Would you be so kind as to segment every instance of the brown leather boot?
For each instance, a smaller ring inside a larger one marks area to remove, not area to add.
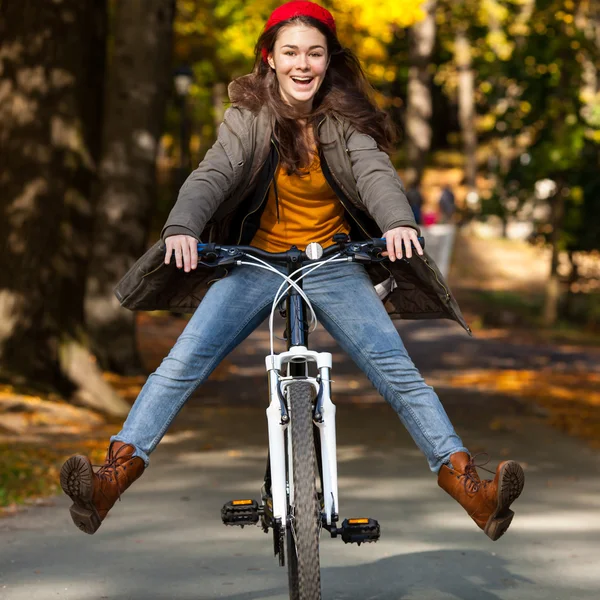
[[[483,465],[475,465],[474,460],[467,453],[459,452],[450,456],[450,465],[443,465],[438,475],[438,485],[457,501],[464,508],[479,527],[494,541],[500,538],[507,530],[515,514],[508,508],[518,497],[521,493],[524,485],[524,473],[522,468],[516,461],[506,461],[499,463],[493,480],[480,480],[475,467]]]
[[[136,480],[140,477],[146,465],[140,457],[133,457],[135,447],[115,440],[109,447],[105,461],[98,471],[94,472],[90,461],[86,456],[77,455],[70,458],[62,465],[60,476],[61,489],[75,502],[69,510],[76,527],[89,534],[95,533],[110,510],[122,493]]]

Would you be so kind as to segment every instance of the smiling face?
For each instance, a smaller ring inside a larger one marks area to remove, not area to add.
[[[303,113],[311,112],[314,98],[323,82],[328,64],[327,42],[325,36],[316,28],[304,25],[289,25],[282,28],[279,32],[272,52],[268,57],[268,64],[275,70],[278,81],[281,96],[286,103],[297,108]]]

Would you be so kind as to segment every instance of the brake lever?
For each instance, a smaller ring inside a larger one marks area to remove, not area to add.
[[[213,243],[198,243],[197,248],[199,261],[207,266],[211,266],[214,267],[234,264],[241,256],[240,252],[225,253],[221,247]]]

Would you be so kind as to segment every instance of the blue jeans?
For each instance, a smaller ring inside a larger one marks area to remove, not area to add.
[[[379,392],[392,407],[426,458],[432,471],[436,474],[452,453],[467,451],[452,426],[434,390],[426,384],[408,355],[399,334],[378,297],[363,266],[356,263],[337,263],[322,267],[306,277],[303,286],[322,325],[365,373]],[[125,422],[122,431],[111,439],[135,445],[137,455],[148,464],[149,457],[184,404],[197,387],[206,380],[220,361],[257,328],[269,314],[276,291],[283,280],[276,274],[250,266],[234,267],[229,276],[213,284],[168,355],[144,385]]]

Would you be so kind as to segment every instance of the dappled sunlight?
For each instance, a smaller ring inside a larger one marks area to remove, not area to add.
[[[414,478],[408,479],[400,477],[393,477],[387,478],[379,475],[368,482],[368,486],[365,486],[365,477],[339,476],[339,491],[348,499],[371,500],[375,497],[379,500],[401,501],[408,500],[417,500],[429,497],[436,490],[430,478]]]
[[[600,532],[600,515],[596,507],[594,510],[584,511],[575,509],[571,509],[562,511],[545,511],[541,514],[524,514],[524,510],[520,512],[518,522],[518,527],[520,531],[550,533],[573,532],[588,532],[592,534],[595,532]]]
[[[337,460],[338,464],[341,463],[355,460],[359,460],[370,456],[369,449],[364,446],[357,446],[339,445],[338,443],[337,450]]]
[[[549,261],[549,249],[535,246],[523,241],[479,237],[466,227],[460,232],[456,240],[449,279],[453,288],[462,289],[493,290],[502,291],[511,290],[529,295],[542,291],[546,281]]]
[[[204,468],[214,467],[216,465],[222,467],[226,467],[229,460],[236,463],[231,465],[237,467],[249,461],[264,460],[267,452],[266,448],[260,449],[244,446],[243,449],[213,450],[206,452],[180,452],[177,456],[177,461],[191,465],[200,465]]]
[[[456,329],[452,324],[440,323],[439,325],[435,325],[425,328],[418,329],[411,332],[411,339],[417,342],[434,342],[443,340],[445,338],[453,338],[456,334]]]

